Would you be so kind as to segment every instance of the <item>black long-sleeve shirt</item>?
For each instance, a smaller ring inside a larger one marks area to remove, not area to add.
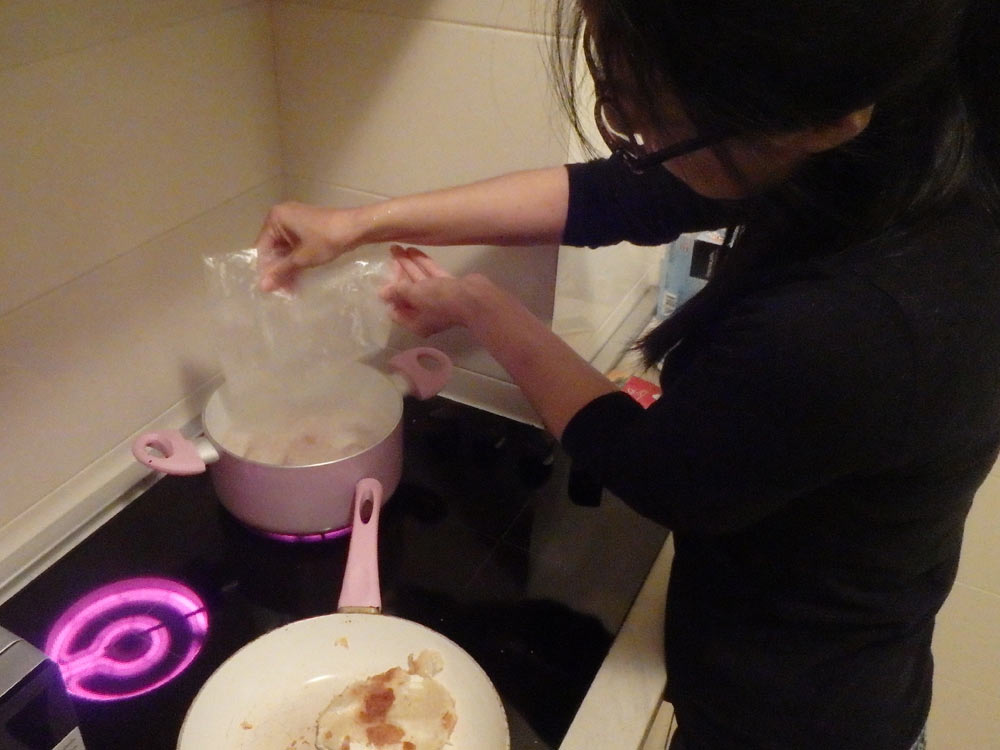
[[[562,438],[567,452],[626,503],[673,530],[676,551],[668,595],[666,631],[668,694],[693,750],[909,750],[926,719],[931,699],[933,622],[956,576],[964,522],[975,492],[995,461],[1000,443],[1000,239],[986,216],[969,204],[901,239],[870,242],[823,258],[793,263],[737,298],[670,358],[661,378],[662,397],[646,411],[621,392],[596,399],[573,417]],[[726,207],[700,197],[663,170],[637,177],[615,159],[570,166],[570,201],[564,243],[597,247],[625,239],[650,245],[727,222]]]

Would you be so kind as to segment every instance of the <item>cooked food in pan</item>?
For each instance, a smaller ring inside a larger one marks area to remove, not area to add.
[[[331,701],[318,719],[316,746],[319,750],[440,750],[448,743],[458,719],[453,698],[444,686],[433,677],[443,669],[443,658],[435,651],[424,650],[416,657],[410,654],[406,670],[399,666],[352,683]]]

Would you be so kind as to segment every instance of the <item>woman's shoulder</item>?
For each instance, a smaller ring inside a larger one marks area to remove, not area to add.
[[[971,204],[962,204],[908,227],[895,229],[832,254],[795,261],[763,273],[748,300],[779,297],[786,306],[801,305],[800,315],[816,308],[816,299],[830,299],[839,302],[832,307],[848,311],[851,304],[873,304],[876,298],[883,298],[897,314],[918,319],[948,311],[977,310],[977,318],[993,309],[1000,314],[1000,229],[984,211]],[[1000,325],[1000,317],[989,322]],[[868,312],[884,306],[877,305]]]
[[[1000,226],[983,208],[968,202],[961,202],[948,209],[903,226],[895,227],[864,242],[857,243],[825,260],[825,265],[832,269],[852,270],[856,273],[872,276],[900,279],[901,283],[912,283],[928,276],[948,278],[971,273],[1000,273]]]
[[[763,356],[790,362],[804,371],[825,366],[838,374],[838,380],[859,387],[906,391],[910,397],[948,422],[947,414],[988,415],[991,424],[1000,416],[1000,237],[986,215],[967,205],[912,230],[888,235],[833,255],[788,265],[736,300],[715,329],[724,337],[747,334]]]

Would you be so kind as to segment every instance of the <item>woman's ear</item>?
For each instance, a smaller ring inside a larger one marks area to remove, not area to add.
[[[835,148],[855,138],[866,129],[870,122],[874,108],[874,104],[852,112],[832,123],[807,129],[799,132],[799,145],[806,153],[818,153]]]

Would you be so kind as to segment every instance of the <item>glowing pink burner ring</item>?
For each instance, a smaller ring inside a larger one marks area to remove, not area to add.
[[[307,534],[285,534],[274,532],[270,532],[254,529],[252,530],[266,538],[276,541],[288,543],[309,543],[330,541],[350,534],[351,530],[351,526],[347,526],[342,528],[319,533]]]
[[[192,590],[174,581],[158,578],[137,578],[116,582],[93,591],[74,603],[55,623],[46,642],[45,653],[59,666],[68,691],[75,696],[94,701],[122,700],[152,691],[173,679],[191,663],[202,647],[208,628],[208,619],[203,602]]]

